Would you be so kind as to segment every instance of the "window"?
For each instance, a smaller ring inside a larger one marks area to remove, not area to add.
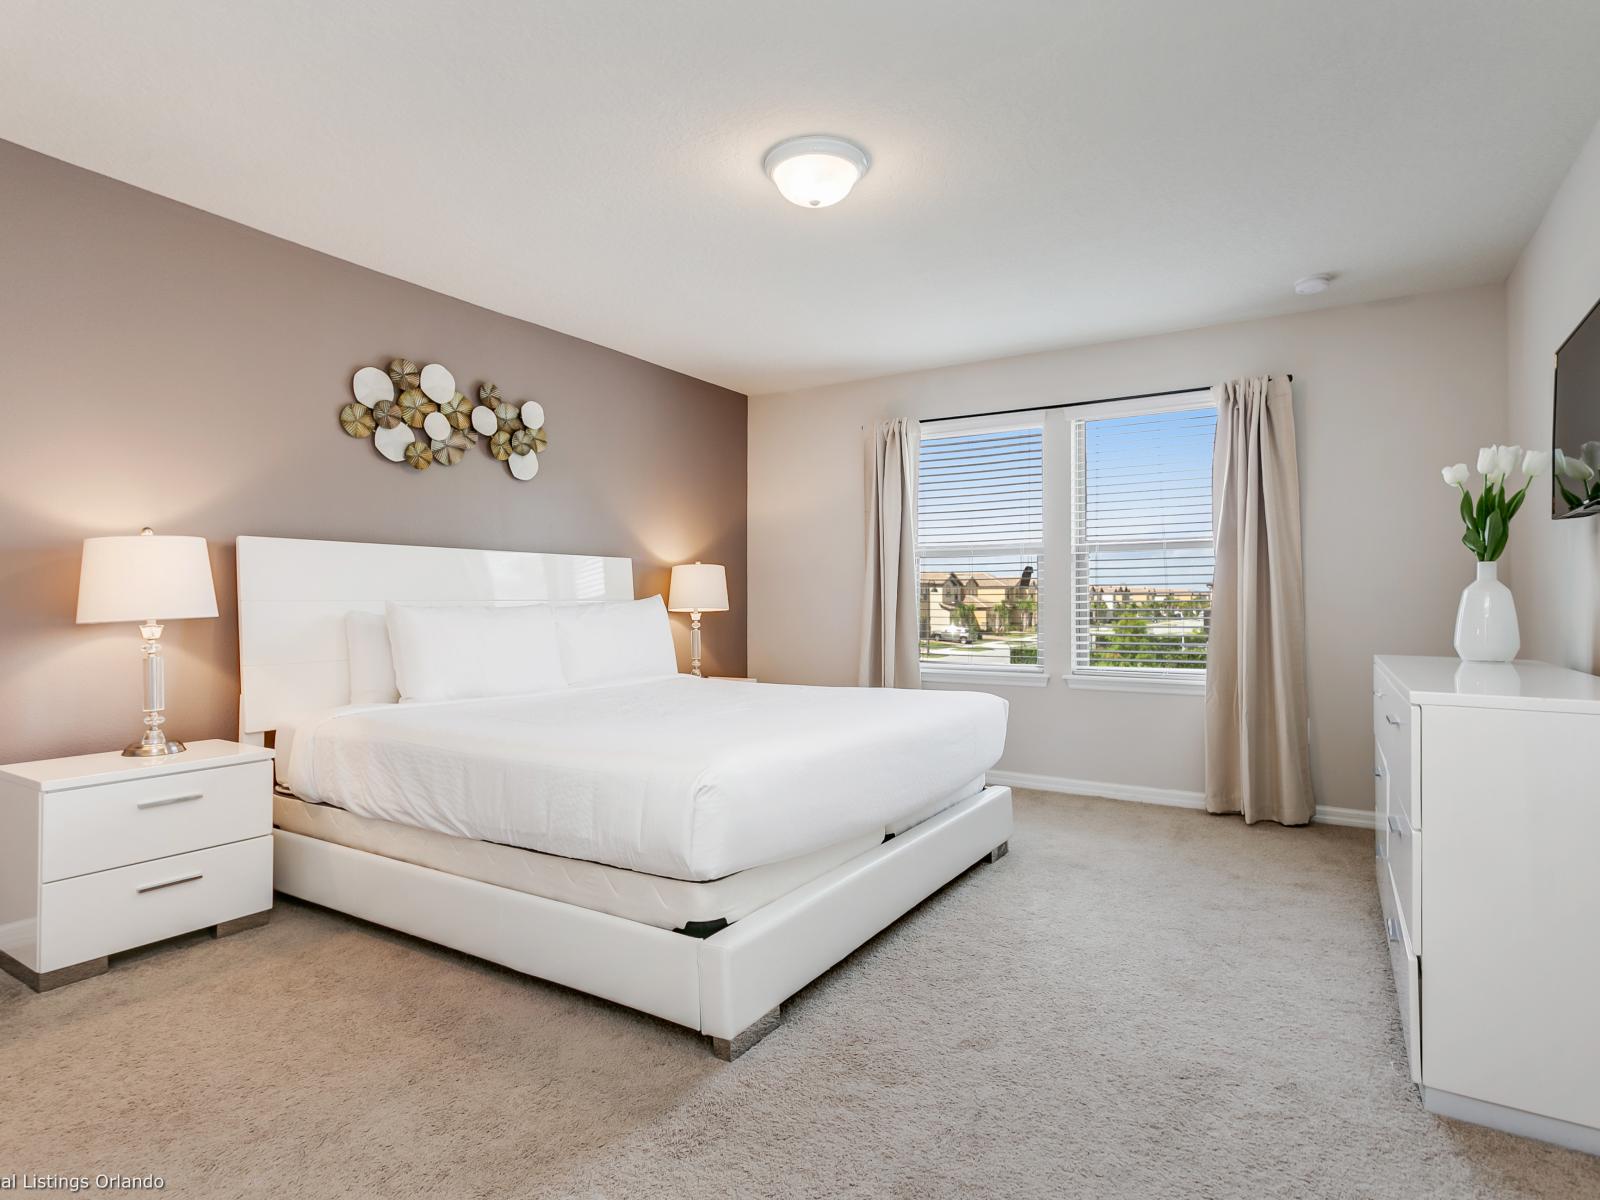
[[[1072,681],[1203,683],[1210,618],[1213,569],[1211,471],[1217,410],[1208,404],[1072,420],[1073,471],[1072,510],[1073,616]]]
[[[936,677],[942,669],[977,671],[988,669],[1016,675],[1042,675],[1039,617],[1040,567],[1044,536],[1044,427],[1038,420],[1031,424],[932,426],[921,437],[918,487],[919,631],[923,672]]]

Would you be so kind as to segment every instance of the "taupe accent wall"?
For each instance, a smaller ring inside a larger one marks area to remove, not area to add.
[[[696,559],[727,564],[732,611],[705,617],[707,673],[745,673],[746,397],[344,262],[0,141],[0,408],[6,440],[0,462],[0,762],[118,748],[139,731],[139,641],[134,627],[74,625],[81,539],[152,527],[210,539],[221,618],[168,625],[169,731],[186,738],[233,736],[238,718],[233,538],[246,534],[632,556],[637,595],[665,591],[670,563]],[[494,379],[508,397],[543,402],[551,444],[535,480],[519,484],[481,450],[453,468],[411,472],[343,434],[336,419],[355,369],[399,356],[445,363],[463,387]],[[673,617],[685,670],[688,625]]]

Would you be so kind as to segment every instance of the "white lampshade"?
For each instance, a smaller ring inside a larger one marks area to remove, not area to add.
[[[672,568],[668,609],[677,612],[711,612],[726,611],[729,607],[725,571],[722,565],[698,563],[679,565]]]
[[[136,622],[216,617],[218,612],[205,539],[186,536],[157,536],[147,532],[141,535],[88,538],[84,541],[77,613],[77,623]]]

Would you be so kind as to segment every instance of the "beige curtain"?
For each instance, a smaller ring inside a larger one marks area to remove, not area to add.
[[[915,539],[915,498],[918,427],[914,419],[900,418],[865,429],[866,473],[866,556],[859,683],[863,686],[914,688],[920,687]]]
[[[1310,779],[1299,489],[1291,385],[1282,376],[1233,380],[1211,389],[1218,411],[1213,470],[1216,557],[1206,683],[1206,806],[1212,813],[1242,813],[1247,823],[1269,820],[1292,826],[1310,822],[1315,808]]]

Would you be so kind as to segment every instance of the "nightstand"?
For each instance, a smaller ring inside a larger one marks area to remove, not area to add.
[[[39,992],[105,972],[111,954],[209,926],[217,937],[266,922],[272,903],[272,751],[218,740],[191,743],[186,752],[165,758],[130,758],[115,752],[0,766],[0,967]]]

